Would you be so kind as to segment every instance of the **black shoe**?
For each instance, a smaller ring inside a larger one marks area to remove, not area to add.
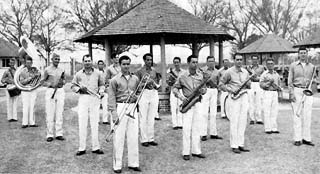
[[[9,119],[8,122],[14,122],[14,119]]]
[[[173,127],[173,130],[178,130],[180,128],[178,127]]]
[[[207,136],[201,136],[201,141],[206,141],[207,140]]]
[[[239,154],[242,152],[237,148],[232,148],[232,152]]]
[[[160,120],[162,119],[160,118],[155,118],[155,120],[159,121]]]
[[[205,155],[201,154],[192,154],[192,156],[200,158],[205,158]]]
[[[103,122],[103,124],[110,125],[110,123],[108,122]]]
[[[86,154],[86,153],[85,149],[84,151],[78,151],[76,154],[76,156],[80,156]]]
[[[265,131],[266,134],[272,134],[272,131]]]
[[[301,141],[295,141],[294,144],[296,146],[300,146],[302,144]]]
[[[227,117],[226,116],[222,116],[221,119],[227,119]]]
[[[272,133],[277,134],[281,133],[278,131],[272,131]]]
[[[243,147],[239,146],[239,150],[243,152],[250,152],[250,150],[246,149]]]
[[[98,149],[94,151],[92,151],[92,153],[99,154],[104,154],[104,152],[102,150]]]
[[[141,172],[141,171],[140,167],[127,167],[130,169],[134,171]]]
[[[183,155],[183,159],[186,160],[190,160],[190,155]]]
[[[303,144],[311,146],[315,146],[315,144],[310,141],[307,141],[303,139],[302,141],[302,145]]]
[[[53,137],[49,137],[45,140],[48,142],[49,142],[53,141]]]
[[[152,142],[148,142],[148,145],[155,146],[157,146],[159,144],[153,141]]]
[[[259,124],[263,125],[263,122],[261,121],[257,121],[257,124]]]
[[[123,171],[120,169],[118,170],[113,170],[115,174],[116,173],[121,173]]]
[[[249,121],[251,122],[248,124],[252,125],[256,123],[254,121]]]
[[[29,127],[39,127],[39,126],[35,124],[33,125],[29,125]]]
[[[17,122],[19,120],[13,119],[12,118],[12,122]]]
[[[21,129],[22,128],[27,128],[29,126],[27,125],[22,125]]]
[[[178,129],[183,129],[183,127],[182,126],[178,126]]]
[[[149,146],[149,143],[147,142],[143,142],[145,143],[141,143],[142,146],[147,147]]]
[[[66,139],[62,136],[57,136],[56,139],[62,141],[64,141]]]
[[[210,135],[210,138],[213,139],[223,139],[223,138],[217,135]]]

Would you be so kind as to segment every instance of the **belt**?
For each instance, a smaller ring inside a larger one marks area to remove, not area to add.
[[[49,86],[48,88],[57,88],[55,87]],[[56,87],[59,88],[63,88],[61,87]]]
[[[299,88],[306,88],[308,87],[304,86],[293,85],[294,87]]]
[[[213,87],[207,86],[207,88],[212,89],[217,89],[217,87]]]
[[[259,82],[259,80],[252,80],[252,82]]]
[[[276,90],[267,90],[269,89],[265,90],[266,91],[278,91]]]
[[[120,102],[122,101],[120,101],[115,102],[118,103],[127,103],[124,101]],[[128,102],[128,104],[134,104],[136,102]]]

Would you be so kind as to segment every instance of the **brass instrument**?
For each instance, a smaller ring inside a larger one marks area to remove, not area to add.
[[[58,89],[58,85],[60,82],[61,84],[64,78],[64,73],[66,72],[62,72],[61,76],[57,85],[55,86],[54,91],[51,97],[51,99],[53,99]]]
[[[231,94],[231,98],[234,100],[236,100],[242,96],[244,94],[248,92],[246,91],[240,91],[246,86],[247,82],[248,82],[257,74],[252,74],[246,81],[242,83],[240,87],[233,93]]]
[[[106,141],[109,142],[111,141],[112,134],[115,132],[118,127],[120,122],[123,118],[125,116],[127,116],[133,119],[135,119],[134,117],[134,113],[140,100],[143,93],[146,87],[147,83],[144,83],[144,81],[148,81],[150,78],[150,74],[145,74],[142,78],[135,90],[126,98],[125,105],[120,112],[117,119],[108,134],[107,133]],[[131,106],[130,101],[134,99],[135,97],[137,98],[133,106],[132,104]],[[137,97],[137,94],[140,89],[140,93]]]
[[[303,92],[303,96],[298,106],[296,113],[297,116],[300,117],[300,114],[302,110],[302,107],[305,101],[307,96],[311,96],[313,95],[312,88],[311,90],[312,83],[314,79],[316,71],[316,67],[315,66],[312,74],[312,77],[309,84],[308,83],[308,88],[304,89]]]
[[[87,89],[88,94],[95,96],[100,99],[103,97],[99,94],[93,91],[88,88]],[[72,84],[81,88],[82,86],[83,88],[83,85],[76,83],[72,83]]]

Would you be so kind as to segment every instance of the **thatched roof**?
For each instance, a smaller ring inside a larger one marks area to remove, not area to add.
[[[211,37],[217,41],[221,40],[222,41],[234,39],[234,38],[221,29],[217,28],[201,19],[195,16],[171,2],[167,0],[142,0],[134,6],[112,20],[107,22],[87,33],[74,41],[77,42],[85,42],[102,43],[105,38],[112,41],[112,43],[141,44],[146,44],[159,43],[160,37],[164,36],[167,43],[175,44],[182,43],[190,43],[193,41],[207,41]]]
[[[318,31],[311,34],[311,35],[305,38],[305,39],[294,45],[294,47],[310,47],[315,48],[320,47],[320,31]]]
[[[297,52],[297,50],[293,48],[293,44],[292,44],[288,41],[274,34],[268,34],[263,37],[252,43],[239,51],[239,53],[243,54],[260,53],[292,53]]]
[[[0,58],[5,58],[18,57],[18,53],[19,47],[13,44],[2,38],[0,38]]]

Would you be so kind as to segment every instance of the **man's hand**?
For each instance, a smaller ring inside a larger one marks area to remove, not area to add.
[[[87,88],[85,86],[81,86],[79,90],[79,92],[86,93],[87,93]]]
[[[188,98],[187,98],[183,96],[179,97],[179,99],[184,103],[189,101]]]
[[[295,98],[294,94],[289,94],[289,101],[291,102],[295,102],[296,100],[296,96]]]
[[[115,123],[118,119],[118,114],[116,110],[115,110],[111,112],[111,115],[113,123],[117,124]]]
[[[135,103],[137,100],[137,96],[136,95],[132,95],[129,100],[130,103]]]

